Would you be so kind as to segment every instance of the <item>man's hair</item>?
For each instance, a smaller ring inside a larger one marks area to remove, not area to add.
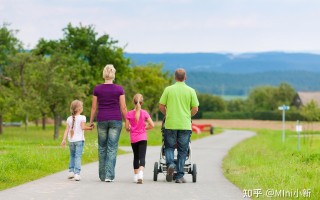
[[[175,72],[175,76],[176,80],[180,81],[184,81],[186,76],[186,71],[182,68],[178,68]]]

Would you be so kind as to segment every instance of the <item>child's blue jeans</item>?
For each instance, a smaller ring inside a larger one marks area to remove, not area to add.
[[[74,172],[76,174],[80,174],[81,168],[81,161],[83,150],[84,145],[84,141],[79,141],[77,142],[71,142],[69,143],[70,155],[69,172]]]

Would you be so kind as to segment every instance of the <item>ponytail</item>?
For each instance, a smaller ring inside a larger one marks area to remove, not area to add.
[[[72,113],[72,126],[70,132],[71,136],[69,137],[72,138],[74,134],[74,130],[75,118],[75,113]]]
[[[136,94],[134,97],[135,111],[136,111],[135,114],[136,123],[138,123],[140,116],[141,108],[141,104],[143,100],[143,98],[141,94]]]
[[[74,100],[74,102],[73,100],[70,106],[70,111],[72,115],[72,123],[70,133],[70,138],[72,138],[74,136],[75,116],[77,113],[81,112],[83,105],[83,103],[82,102],[78,100]]]

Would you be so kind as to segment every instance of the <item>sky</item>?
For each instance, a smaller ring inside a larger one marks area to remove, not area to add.
[[[320,52],[320,28],[318,20],[320,19],[320,0],[314,0],[27,0],[0,0],[0,23],[10,23],[9,29],[19,30],[16,37],[22,41],[25,47],[29,49],[34,47],[40,38],[48,40],[57,40],[63,38],[63,30],[69,22],[74,26],[85,25],[83,26],[93,25],[98,35],[108,34],[111,38],[118,41],[117,46],[124,48],[125,52],[136,53],[177,53],[200,52],[220,52],[237,53],[275,51],[300,52]]]

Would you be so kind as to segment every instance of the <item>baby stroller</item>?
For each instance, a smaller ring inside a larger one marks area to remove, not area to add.
[[[162,144],[160,153],[160,157],[159,162],[155,162],[154,165],[154,171],[153,180],[156,181],[157,181],[158,175],[160,173],[167,174],[167,168],[165,154],[164,148],[165,150],[164,139],[164,125],[165,119],[163,119],[162,124],[161,130],[162,134]],[[197,171],[196,164],[192,162],[192,154],[191,143],[190,141],[189,145],[186,159],[184,167],[184,170],[185,174],[191,174],[192,176],[192,181],[195,182],[196,182],[197,178]],[[176,165],[177,159],[177,149],[175,149],[174,154],[174,161]],[[173,179],[175,180],[176,170],[173,175]]]

